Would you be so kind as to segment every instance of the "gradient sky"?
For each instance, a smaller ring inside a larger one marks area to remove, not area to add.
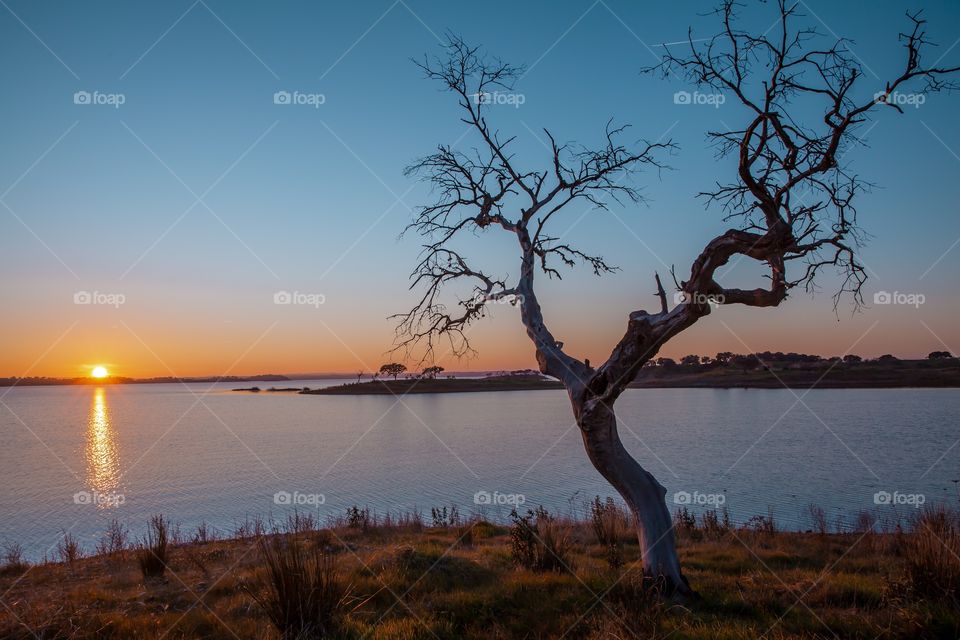
[[[583,2],[488,2],[481,5],[411,0],[355,3],[235,3],[222,0],[88,3],[5,0],[0,10],[3,153],[0,157],[0,295],[0,375],[84,376],[93,364],[104,363],[117,375],[141,376],[368,370],[383,363],[393,335],[387,316],[410,305],[407,276],[419,251],[416,237],[397,237],[428,192],[402,173],[404,166],[442,142],[471,146],[453,99],[425,80],[409,58],[435,53],[447,29],[528,70],[516,87],[526,103],[490,109],[496,125],[517,137],[515,151],[524,167],[541,167],[549,158],[539,130],[547,126],[559,140],[596,143],[608,118],[631,125],[634,138],[673,139],[679,146],[668,173],[638,176],[649,204],[598,213],[576,204],[558,222],[556,230],[621,267],[623,271],[599,280],[584,270],[539,287],[550,326],[575,355],[601,361],[622,333],[629,310],[654,307],[653,272],[674,264],[682,276],[705,242],[724,230],[719,211],[705,208],[695,194],[733,173],[732,159],[717,160],[705,141],[706,130],[742,126],[745,113],[729,101],[719,108],[673,104],[673,92],[694,88],[638,73],[668,43],[714,31],[699,3]],[[879,188],[859,200],[862,225],[872,236],[861,256],[870,269],[867,300],[878,290],[924,294],[923,306],[876,306],[852,316],[845,300],[835,315],[829,276],[814,298],[798,291],[779,309],[722,308],[664,347],[663,355],[773,350],[915,357],[940,348],[960,352],[958,313],[960,131],[955,115],[960,97],[943,94],[902,115],[884,109],[864,133],[870,148],[853,150],[846,159]],[[859,95],[870,96],[903,66],[897,37],[913,4],[809,1],[807,20],[825,33],[847,36],[867,72]],[[512,307],[502,307],[470,333],[481,356],[470,361],[441,360],[449,369],[534,367],[533,353]],[[944,65],[960,65],[960,4],[926,1],[923,7]],[[513,245],[484,238],[474,245],[516,275]],[[273,304],[274,293],[281,290],[323,294],[320,307]],[[722,274],[723,284],[754,286],[760,271],[743,261]],[[273,104],[275,91],[324,94],[321,107]],[[76,91],[124,94],[123,106],[73,104]],[[73,304],[78,291],[123,294],[122,306]],[[750,13],[745,22],[764,31],[775,18],[768,5]]]

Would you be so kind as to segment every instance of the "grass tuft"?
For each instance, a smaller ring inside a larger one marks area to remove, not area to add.
[[[561,571],[569,568],[572,543],[569,527],[558,519],[550,514],[541,506],[534,511],[528,510],[527,515],[521,517],[514,508],[510,515],[513,522],[510,532],[512,556],[516,564],[536,572]]]
[[[307,543],[293,536],[272,535],[260,538],[257,543],[268,576],[256,586],[247,586],[246,590],[266,615],[284,640],[313,637],[322,638],[339,637],[343,630],[343,619],[349,591],[339,576],[332,555],[318,545],[308,548]]]
[[[162,577],[168,565],[169,533],[169,523],[160,515],[156,515],[150,518],[147,532],[137,551],[137,557],[143,578],[157,578]]]

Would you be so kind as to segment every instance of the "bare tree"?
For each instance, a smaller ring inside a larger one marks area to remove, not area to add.
[[[685,56],[668,49],[662,64],[648,71],[680,72],[699,85],[734,95],[746,115],[746,126],[736,131],[711,133],[721,154],[736,162],[733,180],[701,195],[723,208],[732,228],[707,243],[683,281],[673,280],[684,301],[672,307],[658,275],[654,274],[658,310],[629,312],[626,329],[606,361],[595,368],[570,354],[548,328],[535,291],[535,275],[560,278],[559,266],[587,265],[597,276],[616,270],[613,265],[549,234],[551,220],[575,200],[604,210],[610,202],[638,202],[641,195],[625,181],[638,170],[663,167],[661,157],[674,147],[670,142],[621,143],[627,128],[607,125],[603,145],[594,149],[560,143],[545,129],[553,153],[540,170],[525,169],[511,151],[512,137],[503,137],[487,122],[487,93],[511,90],[522,69],[482,54],[456,37],[449,39],[443,56],[418,62],[428,78],[439,82],[457,98],[463,119],[479,137],[479,147],[464,153],[442,145],[407,169],[432,185],[437,200],[421,209],[409,227],[425,239],[423,254],[411,277],[412,287],[424,289],[413,309],[398,316],[398,349],[423,348],[424,358],[432,358],[438,337],[444,337],[455,355],[472,352],[465,329],[484,314],[488,304],[508,299],[519,302],[522,322],[534,346],[540,371],[563,382],[590,461],[621,495],[635,516],[645,575],[667,593],[682,598],[693,594],[680,569],[665,488],[627,452],[618,434],[614,404],[639,371],[667,341],[711,312],[711,305],[777,306],[798,286],[810,288],[823,267],[837,267],[843,277],[842,289],[858,304],[866,273],[855,252],[859,242],[853,199],[866,185],[838,163],[843,150],[856,141],[853,131],[881,106],[900,108],[890,97],[912,80],[926,81],[914,89],[923,93],[952,87],[942,79],[958,69],[923,66],[920,55],[926,50],[925,23],[918,15],[908,15],[912,30],[900,36],[907,58],[901,74],[861,96],[861,69],[843,40],[818,49],[822,37],[809,28],[794,28],[797,11],[780,0],[778,26],[760,37],[736,29],[735,2],[725,1],[717,11],[721,33],[706,41],[690,38]],[[513,281],[466,257],[461,240],[490,231],[503,231],[518,242],[519,274]],[[721,286],[714,274],[735,255],[765,264],[770,276],[766,286],[746,289]],[[799,115],[814,102],[821,104],[814,122],[803,122]],[[440,293],[458,283],[456,306],[443,303]],[[787,265],[800,262],[795,274],[788,276]]]

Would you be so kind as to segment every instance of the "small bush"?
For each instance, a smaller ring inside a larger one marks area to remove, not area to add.
[[[823,508],[813,504],[808,505],[808,511],[812,521],[814,532],[821,536],[825,536],[828,531],[828,527],[826,514]]]
[[[265,530],[263,520],[260,516],[246,517],[244,522],[236,526],[233,534],[235,538],[245,540],[253,537],[255,538],[263,535]]]
[[[116,519],[112,519],[109,524],[106,531],[100,541],[97,543],[95,551],[97,555],[107,556],[121,552],[127,548],[128,544],[128,533],[126,528]]]
[[[901,553],[905,561],[905,576],[908,589],[915,597],[935,599],[946,599],[956,603],[960,597],[960,525],[957,515],[942,507],[923,511],[913,519],[910,533],[901,536]]]
[[[309,550],[293,537],[275,535],[260,538],[257,543],[267,571],[267,578],[259,584],[244,586],[247,592],[268,617],[283,639],[314,637],[320,638],[335,637],[340,633],[349,592],[338,575],[333,557],[317,545]]]
[[[64,531],[62,539],[57,543],[57,555],[60,561],[71,565],[83,556],[79,543],[76,538],[71,532]]]
[[[518,565],[537,572],[560,571],[570,566],[571,539],[568,528],[551,515],[541,506],[534,511],[527,510],[527,516],[520,516],[514,508],[510,514],[513,524],[510,530],[511,548],[512,557]]]
[[[290,533],[298,534],[303,533],[310,533],[316,531],[318,527],[317,521],[311,513],[301,514],[297,509],[291,514],[287,515],[285,530]]]
[[[355,505],[347,509],[347,525],[352,528],[361,530],[366,533],[370,528],[372,524],[371,514],[369,508],[360,508]]]
[[[679,533],[693,534],[697,532],[696,516],[685,506],[679,506],[675,512],[673,518],[675,530]]]
[[[701,516],[701,522],[700,527],[705,537],[713,539],[719,539],[726,535],[730,530],[732,526],[728,510],[724,507],[720,514],[713,509],[704,512]]]
[[[777,532],[777,526],[772,513],[771,513],[766,516],[756,515],[751,517],[746,523],[745,527],[757,534],[772,535]]]
[[[441,508],[431,508],[432,526],[438,528],[445,528],[458,526],[461,522],[459,511],[456,505],[452,505],[449,509],[445,506]]]
[[[861,510],[858,514],[853,527],[854,533],[862,535],[875,532],[877,518],[875,514],[869,511]]]
[[[154,578],[163,576],[168,564],[169,525],[162,515],[156,515],[151,518],[146,535],[139,546],[137,553],[138,562],[144,578]]]
[[[474,546],[477,533],[475,529],[478,523],[477,519],[471,519],[470,521],[457,525],[455,530],[457,537],[457,544],[461,547],[469,548]]]
[[[610,568],[617,569],[624,564],[621,541],[625,528],[626,519],[622,509],[618,507],[612,498],[608,497],[605,501],[601,501],[600,496],[596,496],[590,504],[591,523],[595,535],[598,541],[606,550],[606,558]]]
[[[5,545],[3,549],[2,558],[3,562],[0,568],[4,574],[19,574],[24,572],[29,568],[29,564],[23,560],[23,548],[19,543],[13,542]]]
[[[215,529],[209,526],[205,521],[201,521],[196,530],[192,538],[192,542],[195,544],[201,545],[216,541],[219,537]]]

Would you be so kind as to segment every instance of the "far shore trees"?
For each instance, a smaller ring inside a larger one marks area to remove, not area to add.
[[[642,199],[629,179],[643,169],[660,170],[674,145],[669,141],[627,143],[627,127],[607,124],[598,146],[588,147],[562,142],[546,128],[541,134],[550,150],[540,165],[529,165],[513,152],[513,136],[501,135],[488,119],[496,109],[480,97],[496,92],[511,92],[523,69],[485,55],[456,37],[450,38],[441,57],[421,62],[426,76],[451,93],[475,138],[475,146],[464,152],[443,144],[407,169],[432,185],[435,199],[419,210],[408,228],[423,236],[423,253],[412,274],[413,286],[422,290],[411,310],[398,316],[398,349],[424,349],[423,359],[431,360],[440,337],[456,357],[472,352],[466,329],[500,302],[518,301],[521,321],[533,346],[540,371],[563,382],[589,459],[629,506],[636,524],[644,575],[664,593],[682,599],[694,594],[681,570],[665,487],[628,452],[620,439],[614,404],[630,383],[666,342],[723,306],[775,307],[798,289],[812,290],[818,273],[830,267],[841,274],[836,299],[848,293],[858,305],[867,272],[857,257],[860,236],[854,200],[868,185],[842,163],[843,151],[858,143],[857,129],[880,111],[903,112],[896,99],[902,92],[925,93],[953,87],[946,78],[959,68],[929,66],[925,20],[910,14],[900,37],[903,65],[884,82],[867,75],[845,41],[830,40],[805,26],[797,5],[779,1],[777,22],[763,33],[749,33],[738,28],[737,3],[727,0],[716,10],[720,31],[712,37],[691,37],[684,47],[666,46],[662,64],[647,71],[685,78],[700,90],[726,95],[731,128],[708,133],[722,157],[716,167],[727,175],[698,177],[709,189],[700,195],[721,209],[730,228],[706,242],[682,280],[674,279],[677,296],[668,295],[658,274],[653,277],[656,305],[625,312],[625,328],[606,360],[594,366],[570,353],[547,325],[535,287],[537,275],[560,278],[562,268],[583,264],[598,276],[617,270],[604,257],[579,247],[575,235],[567,237],[556,221],[572,202],[585,203],[597,210]],[[722,284],[718,271],[731,260],[752,260],[767,271],[764,285],[743,288]],[[491,251],[470,253],[470,247],[495,233],[514,241],[517,261],[491,265]],[[647,238],[655,244],[661,231],[648,229]],[[641,286],[636,278],[626,286],[637,292]],[[630,68],[621,75],[630,83]]]
[[[434,379],[441,373],[445,370],[444,367],[435,365],[424,368],[421,374],[422,377],[428,379]]]
[[[387,375],[392,376],[395,381],[398,377],[408,369],[403,363],[388,363],[381,366],[378,373],[381,375]]]

